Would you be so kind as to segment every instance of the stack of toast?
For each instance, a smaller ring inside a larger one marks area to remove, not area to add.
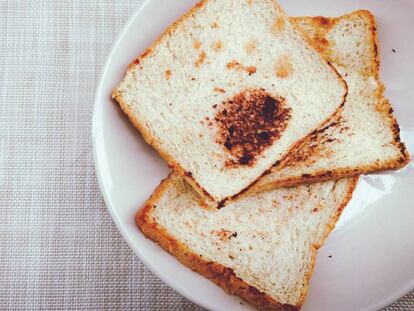
[[[379,76],[379,48],[375,18],[369,11],[361,10],[336,18],[314,17],[289,18],[276,0],[203,0],[173,24],[140,56],[131,63],[123,80],[111,94],[147,142],[168,162],[172,171],[137,214],[136,220],[141,231],[184,264],[212,281],[231,294],[236,294],[259,309],[268,310],[298,310],[303,305],[318,249],[332,230],[356,187],[359,174],[401,168],[409,162],[409,155],[399,135],[399,128],[390,103],[384,96],[384,88]]]

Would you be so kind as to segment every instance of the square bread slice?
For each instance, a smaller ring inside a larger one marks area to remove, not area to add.
[[[178,175],[172,175],[162,182],[149,200],[136,216],[137,224],[146,237],[156,242],[165,250],[174,256],[182,263],[220,286],[228,293],[237,295],[260,309],[267,310],[299,310],[307,294],[308,283],[312,273],[317,250],[334,227],[343,209],[350,199],[358,178],[352,178],[287,188],[281,188],[248,196],[243,196],[240,200],[230,203],[223,209],[201,208],[199,195]]]
[[[174,170],[178,171],[206,200],[216,205],[235,195],[250,185],[275,163],[283,157],[296,142],[313,131],[343,106],[347,91],[346,84],[322,56],[306,44],[302,34],[291,25],[287,17],[275,0],[207,0],[201,2],[165,31],[151,47],[130,65],[123,80],[112,95],[147,142],[159,152]]]
[[[383,97],[384,87],[379,78],[379,66],[380,62],[375,18],[369,11],[359,10],[338,18],[311,17],[295,18],[290,20],[303,31],[308,42],[316,48],[338,71],[344,78],[348,86],[348,94],[344,108],[335,118],[306,138],[294,148],[292,153],[272,169],[270,173],[264,176],[249,191],[255,191],[331,179],[341,178],[375,171],[401,168],[409,162],[409,155],[404,144],[400,140],[398,123],[392,114],[393,110],[388,100]]]

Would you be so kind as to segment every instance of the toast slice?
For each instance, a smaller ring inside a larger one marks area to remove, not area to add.
[[[369,11],[359,10],[338,18],[311,17],[293,18],[292,22],[303,30],[309,43],[315,47],[341,73],[348,85],[349,91],[343,111],[321,128],[310,135],[294,148],[294,155],[285,159],[275,166],[270,173],[264,176],[249,191],[254,191],[270,189],[274,187],[289,186],[323,180],[341,178],[363,173],[392,169],[398,169],[409,163],[409,155],[404,144],[400,139],[398,123],[392,114],[393,110],[388,100],[383,97],[384,87],[379,78],[379,66],[380,62],[375,18]]]
[[[146,237],[156,242],[165,250],[174,256],[182,263],[220,286],[228,293],[237,295],[259,308],[265,310],[299,310],[304,301],[310,277],[313,269],[317,250],[334,227],[339,216],[351,197],[357,181],[357,177],[289,188],[281,188],[244,197],[222,209],[200,208],[200,196],[177,174],[170,176],[161,183],[149,200],[136,216],[137,224]]]
[[[343,105],[347,91],[346,84],[322,56],[306,44],[302,34],[291,25],[287,17],[275,0],[233,0],[203,0],[164,32],[156,42],[130,65],[123,80],[112,95],[148,143],[207,200],[216,205],[235,195],[250,185],[275,163],[283,157],[296,142],[314,130],[330,117]]]

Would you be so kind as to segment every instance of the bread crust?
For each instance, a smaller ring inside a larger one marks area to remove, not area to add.
[[[371,40],[374,46],[374,55],[372,64],[374,77],[379,86],[376,92],[378,102],[388,106],[377,113],[382,114],[382,118],[387,121],[389,126],[392,130],[393,136],[392,144],[400,151],[399,155],[392,159],[378,161],[369,165],[362,165],[358,167],[345,167],[329,170],[318,170],[309,174],[305,174],[298,176],[294,176],[276,179],[269,181],[265,184],[257,185],[257,182],[248,189],[249,193],[264,191],[280,187],[289,187],[297,185],[339,179],[379,171],[400,169],[410,162],[410,157],[405,145],[401,140],[400,135],[400,130],[396,119],[393,114],[393,109],[389,101],[384,98],[384,92],[385,88],[380,79],[380,66],[379,43],[376,29],[377,27],[375,16],[367,10],[358,10],[339,17],[328,18],[319,16],[310,18],[319,27],[324,27],[329,30],[342,20],[357,16],[363,16],[369,18],[371,25]],[[304,141],[306,141],[312,134],[305,137],[294,145],[286,156],[270,170],[266,171],[262,176],[266,175],[283,168],[287,166],[295,152],[302,147]],[[298,21],[308,20],[308,17],[296,17],[289,20]],[[326,122],[320,128],[332,121],[334,117]],[[339,111],[336,117],[341,116]]]
[[[203,199],[206,207],[210,207],[214,206],[219,208],[225,205],[225,203],[232,201],[240,194],[244,192],[259,180],[262,174],[257,179],[244,189],[237,194],[223,198],[222,201],[218,200],[198,183],[165,149],[163,149],[159,142],[139,121],[128,107],[122,96],[122,92],[119,88],[115,88],[112,92],[112,98],[118,103],[122,110],[128,117],[135,128],[139,130],[145,141],[155,149],[174,171],[178,172],[197,192]],[[201,0],[186,13],[179,18],[171,25],[137,58],[129,64],[127,71],[131,70],[138,66],[142,60],[152,53],[154,47],[158,46],[166,38],[175,32],[180,24],[205,6],[209,0]],[[320,58],[337,75],[338,79],[343,86],[345,91],[340,105],[335,112],[319,125],[321,126],[329,120],[344,106],[348,92],[348,87],[345,81],[336,70],[325,58],[320,55],[314,47],[309,46]],[[283,12],[283,16],[287,22],[289,19],[279,4],[275,1],[269,1],[279,12]],[[304,38],[303,34],[298,27],[292,24],[292,27]],[[293,145],[285,155],[288,155],[294,146]],[[267,168],[269,170],[274,166],[271,166]]]
[[[216,262],[208,261],[192,251],[183,243],[171,236],[166,229],[151,219],[151,214],[158,201],[170,185],[171,175],[161,182],[151,197],[138,212],[136,215],[136,222],[139,228],[146,237],[157,243],[166,251],[175,257],[183,264],[215,283],[228,293],[238,296],[261,310],[290,311],[295,311],[300,309],[303,304],[307,294],[309,281],[315,264],[317,249],[323,245],[324,241],[334,227],[343,210],[351,198],[359,177],[355,177],[349,181],[347,193],[336,212],[327,226],[321,240],[311,246],[312,256],[309,268],[305,275],[304,282],[305,286],[298,305],[281,304],[268,295],[251,286],[238,277],[231,268],[226,267]]]

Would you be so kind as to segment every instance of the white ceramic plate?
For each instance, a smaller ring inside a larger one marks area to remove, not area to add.
[[[197,274],[184,267],[155,244],[143,237],[134,222],[134,215],[168,171],[167,167],[160,157],[144,142],[110,98],[111,91],[121,79],[129,62],[140,53],[170,24],[194,4],[195,0],[153,0],[146,2],[132,17],[126,25],[111,50],[98,87],[93,120],[93,135],[94,159],[99,183],[108,208],[122,234],[131,247],[147,266],[167,284],[192,301],[211,310],[245,310],[251,308],[245,304],[241,305],[239,299],[225,294],[221,289]],[[350,204],[345,210],[336,228],[318,254],[316,268],[311,281],[309,295],[303,310],[378,310],[414,288],[414,166],[412,161],[406,168],[398,172],[363,176]],[[382,62],[382,77],[387,88],[386,95],[390,98],[402,129],[402,139],[407,142],[410,153],[414,155],[414,34],[414,1],[408,0],[390,1],[368,0],[359,1],[339,0],[287,0],[281,1],[289,15],[296,16],[315,15],[336,16],[361,8],[368,8],[378,17]]]

